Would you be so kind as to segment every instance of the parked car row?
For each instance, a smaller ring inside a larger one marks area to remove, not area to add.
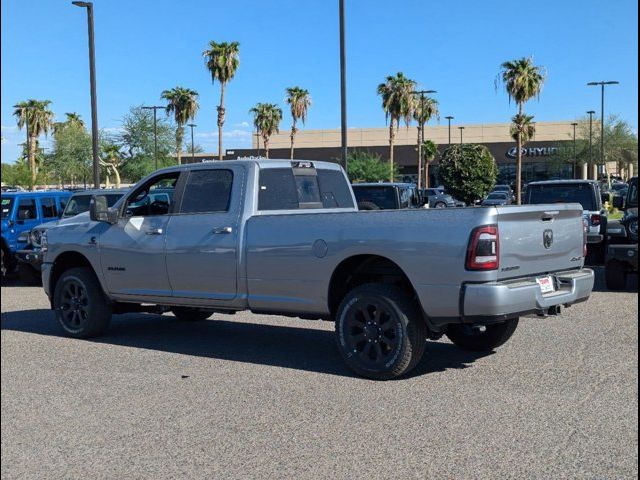
[[[2,275],[13,272],[17,268],[21,278],[24,282],[30,284],[39,283],[41,256],[39,252],[41,235],[48,228],[54,225],[71,223],[76,216],[88,212],[92,195],[103,194],[112,205],[128,190],[87,190],[74,193],[70,191],[46,191],[40,192],[12,191],[3,192],[1,197],[2,217]]]

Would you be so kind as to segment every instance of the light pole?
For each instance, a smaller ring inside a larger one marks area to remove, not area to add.
[[[466,128],[463,126],[459,126],[458,128],[460,131],[460,144],[463,144],[463,130]]]
[[[593,125],[593,116],[595,113],[595,111],[591,110],[586,112],[589,114],[589,160],[590,168],[594,169],[593,168],[593,147],[592,143]],[[592,173],[594,177],[594,180],[597,180],[597,173]]]
[[[578,124],[578,123],[574,122],[571,124],[573,127],[573,150],[572,175],[573,179],[576,179],[576,168],[577,164],[576,151],[576,128]]]
[[[420,139],[418,143],[418,189],[421,189],[422,183],[422,144],[424,141],[424,122],[421,121],[419,133]],[[434,93],[438,92],[434,90],[421,90],[411,92],[412,94],[420,97],[420,103],[421,113],[424,117],[425,94]],[[425,188],[428,188],[428,176],[425,180]]]
[[[451,144],[451,120],[455,118],[452,116],[447,116],[445,117],[448,121],[448,142],[450,146]]]
[[[194,151],[195,153],[194,144],[194,136],[193,129],[198,125],[191,123],[186,126],[190,127],[191,135],[191,151],[192,163],[195,163],[195,158]]]
[[[73,1],[73,5],[87,9],[88,34],[89,52],[90,81],[91,103],[92,131],[92,144],[93,172],[94,188],[100,188],[100,166],[99,159],[98,136],[97,102],[96,83],[95,58],[94,30],[93,11],[93,2]]]
[[[346,100],[346,60],[345,37],[345,11],[344,0],[339,0],[339,19],[340,41],[340,80],[341,102],[341,149],[343,166],[347,171],[347,123]]]
[[[142,109],[149,110],[153,110],[154,124],[154,152],[155,170],[158,170],[158,163],[157,140],[157,109],[166,109],[166,106],[143,106]]]
[[[605,130],[604,129],[604,95],[605,85],[615,85],[620,83],[617,81],[601,81],[597,82],[591,82],[587,83],[587,86],[601,86],[601,119],[600,158],[601,164],[604,165],[605,173],[606,171],[604,141]]]

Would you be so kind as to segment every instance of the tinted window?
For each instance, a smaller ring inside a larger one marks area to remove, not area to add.
[[[40,198],[42,218],[52,218],[57,217],[57,210],[56,206],[55,199],[51,197]]]
[[[65,209],[67,204],[67,197],[60,197],[59,199],[60,211],[64,212]]]
[[[35,199],[31,199],[21,198],[18,203],[17,220],[28,220],[37,218],[36,205]]]
[[[353,188],[356,199],[359,202],[369,202],[374,204],[381,209],[397,209],[396,193],[394,188],[390,187],[380,186],[381,187],[374,186],[360,187],[354,186]]]
[[[288,168],[280,169],[262,169],[260,172],[259,183],[258,206],[259,210],[286,210],[299,208],[298,195],[292,170]]]
[[[288,168],[261,169],[259,179],[258,210],[287,210],[317,208],[354,208],[352,196],[347,182],[341,171],[337,170],[298,168],[294,169]]]
[[[2,197],[1,200],[1,218],[4,219],[9,217],[11,213],[14,202],[14,197]]]
[[[324,208],[354,208],[353,199],[347,182],[342,172],[338,170],[319,169],[317,172],[321,198]]]
[[[536,185],[529,185],[528,190],[528,203],[532,204],[555,203],[580,203],[585,211],[597,211],[598,207],[592,187],[588,184],[578,184],[558,184]]]
[[[232,171],[228,170],[217,169],[215,170],[195,170],[190,173],[186,186],[181,208],[181,213],[191,213],[222,212],[227,211],[229,207],[233,177]]]

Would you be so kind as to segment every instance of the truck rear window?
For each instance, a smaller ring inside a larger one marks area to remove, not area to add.
[[[292,168],[269,168],[260,170],[258,201],[258,210],[291,210],[315,208],[354,208],[352,196],[346,180],[341,171],[337,170],[320,169],[307,173],[295,174]]]
[[[529,185],[527,189],[527,203],[532,204],[565,203],[580,203],[585,211],[595,211],[599,210],[593,189],[589,184],[578,184],[558,184],[536,185]]]

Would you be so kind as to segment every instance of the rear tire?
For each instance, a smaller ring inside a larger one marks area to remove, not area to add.
[[[446,336],[456,345],[464,349],[474,351],[491,351],[507,342],[511,337],[515,331],[519,322],[518,318],[501,323],[489,325],[487,325],[485,332],[476,331],[469,326],[456,324],[450,325],[447,329]]]
[[[42,284],[41,274],[28,264],[20,263],[18,267],[18,275],[22,283],[28,286],[41,286]]]
[[[78,267],[64,271],[57,282],[54,291],[53,305],[57,319],[67,334],[75,338],[87,338],[100,335],[107,329],[112,315],[112,306],[105,295],[95,274],[90,267]]]
[[[624,263],[617,260],[609,260],[605,266],[605,282],[608,289],[616,291],[624,290],[626,287],[626,267]]]
[[[337,311],[336,318],[336,338],[339,350],[345,362],[357,374],[371,379],[384,380],[396,378],[407,373],[415,367],[423,356],[426,345],[427,329],[416,301],[397,286],[372,283],[356,287],[346,295]]]
[[[202,321],[207,319],[214,313],[211,311],[203,310],[191,307],[172,307],[171,311],[178,320],[191,322],[198,321]]]

